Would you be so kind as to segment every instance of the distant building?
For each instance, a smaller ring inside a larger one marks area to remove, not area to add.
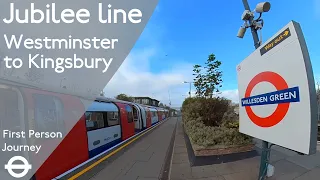
[[[161,102],[155,99],[153,99],[149,97],[132,97],[134,98],[134,102],[136,103],[152,106],[159,107],[159,102]]]

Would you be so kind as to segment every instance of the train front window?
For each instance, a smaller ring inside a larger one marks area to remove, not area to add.
[[[0,130],[11,130],[20,131],[22,130],[20,126],[20,114],[18,100],[18,96],[16,92],[8,89],[0,89]]]
[[[104,113],[102,112],[86,112],[85,115],[86,119],[86,123],[87,131],[95,130],[98,129],[106,127],[105,118]]]

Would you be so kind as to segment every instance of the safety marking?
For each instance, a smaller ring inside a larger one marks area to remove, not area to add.
[[[252,122],[258,126],[263,127],[270,127],[274,126],[283,120],[287,113],[289,109],[291,103],[296,102],[300,102],[299,87],[289,88],[287,82],[278,74],[274,72],[266,71],[267,72],[262,72],[257,75],[252,79],[248,85],[245,93],[245,97],[241,99],[241,103],[243,107],[245,107],[248,116]],[[266,117],[260,117],[255,114],[252,110],[251,106],[268,105],[271,104],[278,104],[276,109],[270,116]],[[277,91],[267,93],[254,96],[250,96],[253,89],[257,84],[263,82],[269,82],[276,87]]]
[[[162,121],[156,125],[152,127],[151,128],[146,130],[139,135],[138,134],[135,138],[134,135],[131,140],[127,142],[124,144],[117,149],[116,149],[109,154],[108,154],[102,158],[92,164],[79,172],[68,179],[69,180],[74,180],[90,170],[99,164],[107,159],[121,150],[135,141],[144,135],[149,132],[163,123],[167,121],[168,120],[164,120]],[[98,156],[91,159],[90,160],[90,161],[100,156],[98,155],[96,155]],[[87,162],[85,163],[81,164],[83,165],[89,163]],[[105,153],[106,152],[104,152],[100,154],[101,155]],[[74,168],[74,170],[80,168],[78,167],[79,168]],[[107,152],[109,151],[111,150],[107,150]],[[61,174],[59,177],[61,178]],[[59,179],[57,178],[56,178],[54,179]]]

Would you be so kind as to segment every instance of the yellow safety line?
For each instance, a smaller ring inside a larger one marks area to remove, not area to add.
[[[143,133],[136,137],[131,140],[117,149],[113,151],[109,154],[105,156],[99,160],[89,166],[76,174],[67,180],[74,180],[90,170],[102,162],[118,152],[122,149],[138,139],[139,138],[144,135],[148,132],[150,131],[164,122],[163,120],[162,122]]]

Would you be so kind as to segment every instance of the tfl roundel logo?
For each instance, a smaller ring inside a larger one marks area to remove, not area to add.
[[[290,103],[299,102],[300,100],[299,91],[299,87],[290,87],[289,89],[287,82],[278,74],[274,72],[266,71],[267,72],[262,72],[256,75],[249,83],[245,92],[245,97],[241,99],[241,104],[245,109],[248,116],[252,122],[258,126],[263,127],[271,127],[277,124],[283,120],[287,113],[290,107]],[[252,110],[251,106],[268,105],[270,104],[277,104],[276,110],[270,115],[266,117],[261,117],[255,114]],[[251,96],[251,92],[256,85],[262,82],[268,82],[272,84],[277,90],[277,91]]]

